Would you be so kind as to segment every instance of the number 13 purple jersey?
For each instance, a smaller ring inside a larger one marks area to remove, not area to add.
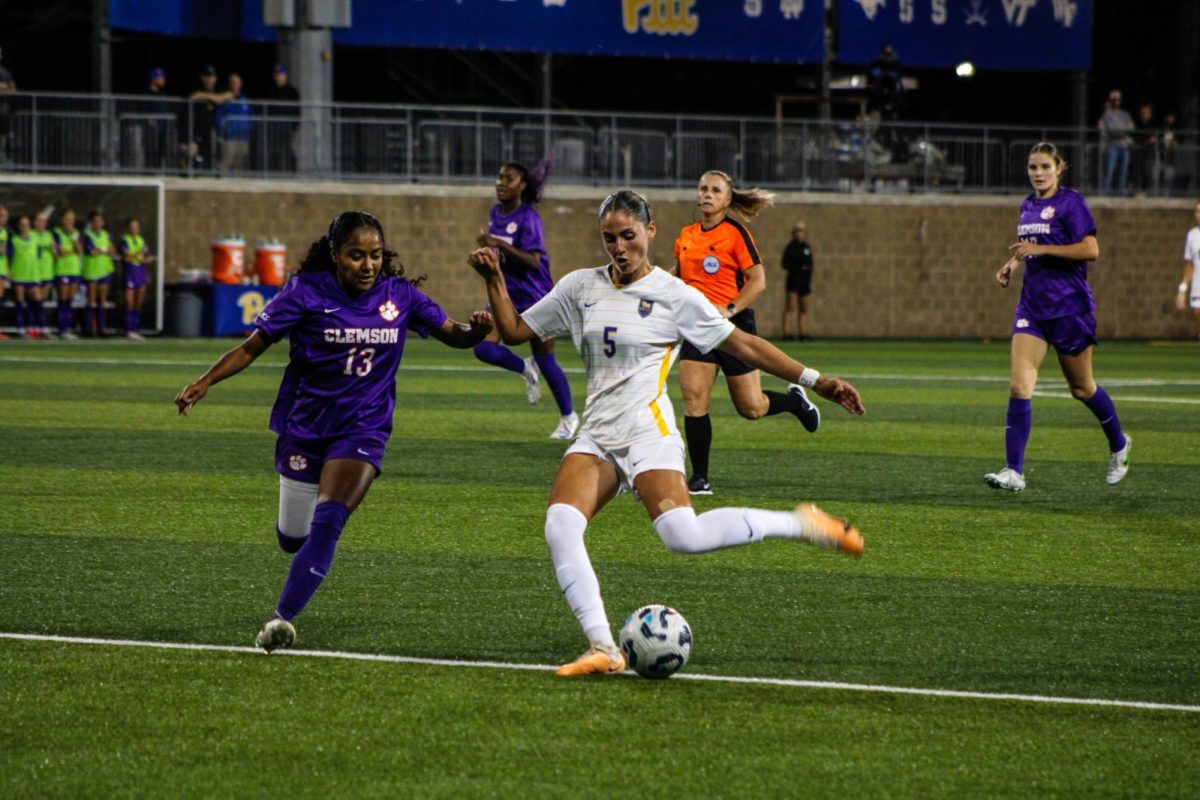
[[[271,416],[270,429],[279,435],[300,439],[317,439],[371,431],[391,432],[395,399],[395,376],[401,360],[408,329],[424,337],[442,325],[447,316],[440,307],[406,279],[381,276],[372,289],[356,297],[349,296],[332,272],[315,272],[295,276],[256,318],[255,325],[272,343],[290,334],[290,357]]]
[[[1087,282],[1087,262],[1051,256],[1026,258],[1022,291],[1017,315],[1039,320],[1093,312],[1095,305]],[[1020,240],[1041,245],[1068,245],[1080,242],[1097,231],[1094,219],[1083,197],[1074,190],[1061,188],[1050,198],[1038,198],[1032,194],[1022,201],[1017,234]]]

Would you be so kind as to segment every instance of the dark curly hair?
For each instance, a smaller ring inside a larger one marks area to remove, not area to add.
[[[376,217],[366,211],[345,211],[331,221],[327,234],[312,243],[300,266],[299,274],[324,271],[336,273],[335,253],[344,245],[353,232],[363,227],[370,227],[377,231],[382,242],[386,242],[384,232],[380,223]],[[385,244],[380,274],[386,277],[403,277],[405,269],[396,252],[387,249]],[[421,276],[410,282],[417,284],[423,281],[425,276]]]
[[[502,165],[501,170],[512,169],[520,173],[522,180],[526,185],[521,194],[521,202],[527,205],[535,205],[541,201],[545,185],[548,181],[551,165],[551,159],[544,159],[531,170],[524,163],[517,161],[511,161]]]

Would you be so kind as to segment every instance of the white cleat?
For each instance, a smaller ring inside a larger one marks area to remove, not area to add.
[[[1007,467],[996,473],[989,473],[984,476],[985,481],[993,488],[1006,490],[1016,493],[1024,490],[1026,484],[1022,474]]]
[[[562,417],[559,424],[550,435],[549,438],[559,440],[570,440],[574,435],[579,423],[579,418],[577,414],[573,412]]]
[[[1131,449],[1131,437],[1125,435],[1125,445],[1121,450],[1111,453],[1108,467],[1106,480],[1109,485],[1114,485],[1121,481],[1125,476],[1129,467],[1129,456]]]
[[[263,649],[266,653],[270,653],[277,649],[283,649],[289,647],[295,640],[295,629],[291,623],[278,617],[274,617],[268,621],[257,635],[255,643],[257,647]]]
[[[541,398],[540,375],[536,362],[532,357],[528,357],[524,359],[525,366],[523,375],[526,385],[526,392],[529,404],[537,404]]]

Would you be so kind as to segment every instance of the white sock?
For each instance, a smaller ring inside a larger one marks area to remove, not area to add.
[[[615,646],[596,576],[583,542],[588,519],[577,509],[567,504],[557,503],[549,507],[546,514],[545,535],[560,588],[571,609],[590,641]]]
[[[674,552],[685,554],[694,554],[758,542],[766,538],[801,538],[801,524],[793,513],[750,508],[722,508],[709,511],[697,516],[691,507],[680,507],[661,514],[654,522],[655,529],[666,546]]]

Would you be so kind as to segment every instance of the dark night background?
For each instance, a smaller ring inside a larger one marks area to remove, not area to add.
[[[553,108],[772,116],[776,95],[814,92],[817,68],[806,66],[554,55],[553,60]],[[525,54],[339,46],[334,52],[335,100],[346,101],[533,107],[541,106],[540,56]],[[1144,101],[1152,102],[1157,113],[1175,109],[1178,99],[1179,1],[1131,3],[1120,0],[1095,0],[1092,68],[1088,76],[1088,124],[1099,116],[1103,96],[1112,86],[1123,89],[1129,109]],[[0,0],[0,47],[20,89],[35,91],[90,91],[94,89],[91,3],[65,0]],[[920,89],[910,94],[906,118],[919,120],[1062,125],[1071,124],[1070,75],[1056,72],[984,72],[969,82],[958,81],[949,70],[906,70],[920,81]],[[222,73],[240,71],[251,99],[268,86],[276,56],[274,43],[166,37],[113,31],[113,87],[116,92],[139,93],[145,89],[147,69],[158,65],[169,71],[168,94],[183,94],[194,88],[196,71],[210,62]],[[815,115],[815,108],[798,107],[791,114]],[[861,72],[861,68],[839,68],[834,75]]]

